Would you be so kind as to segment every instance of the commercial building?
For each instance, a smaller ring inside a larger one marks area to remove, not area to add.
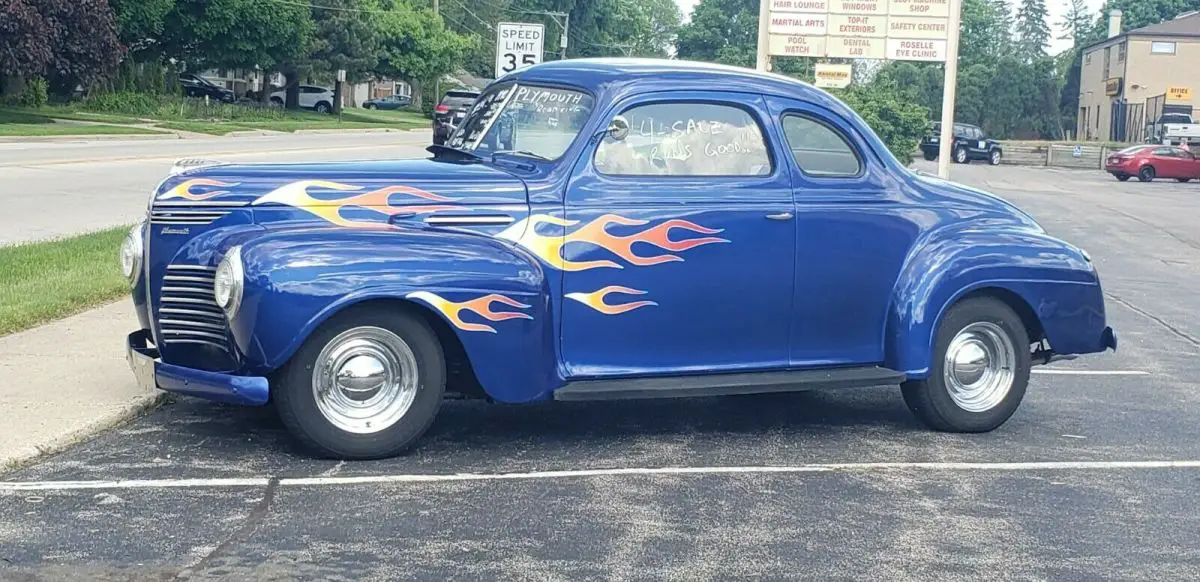
[[[1200,13],[1192,12],[1179,15],[1175,19],[1121,33],[1122,12],[1114,8],[1110,17],[1108,38],[1083,49],[1076,134],[1078,139],[1088,140],[1141,142],[1154,135],[1154,125],[1164,112],[1191,113],[1193,108],[1193,90],[1200,91]]]

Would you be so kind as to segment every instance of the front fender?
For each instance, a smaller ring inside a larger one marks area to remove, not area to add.
[[[977,225],[971,227],[940,232],[915,248],[897,281],[888,318],[886,365],[917,379],[926,377],[931,367],[937,326],[947,308],[964,295],[984,289],[1002,289],[1022,299],[1037,319],[1055,353],[1068,354],[1102,351],[1107,347],[1104,339],[1105,319],[1103,296],[1095,270],[1080,250],[1035,229],[1019,226]]]
[[[557,385],[550,296],[540,264],[520,249],[491,237],[462,231],[397,229],[369,231],[319,227],[270,232],[243,245],[246,284],[242,306],[231,324],[232,333],[251,373],[266,374],[284,365],[311,333],[326,320],[352,305],[375,299],[400,299],[422,305],[438,315],[460,339],[481,386],[497,401],[520,402],[545,398]]]

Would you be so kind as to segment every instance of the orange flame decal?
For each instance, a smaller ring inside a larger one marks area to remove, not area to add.
[[[405,213],[420,214],[456,208],[448,205],[426,205],[392,206],[389,198],[394,194],[405,194],[437,202],[449,202],[453,199],[408,186],[389,186],[375,190],[334,200],[320,200],[308,193],[309,187],[343,191],[361,190],[360,186],[320,180],[306,180],[286,184],[258,198],[253,204],[277,203],[300,209],[315,215],[335,225],[354,228],[377,228],[385,225],[377,221],[345,219],[341,214],[342,209],[350,207],[361,207],[390,216]]]
[[[512,319],[534,319],[526,313],[492,311],[491,306],[495,302],[521,309],[531,307],[505,296],[497,294],[491,294],[463,302],[453,302],[427,291],[418,291],[407,294],[407,298],[420,300],[442,313],[454,326],[465,331],[477,331],[497,333],[493,327],[485,324],[464,322],[459,316],[462,311],[469,311],[485,319],[496,322]]]
[[[726,239],[710,236],[679,240],[670,240],[671,229],[680,229],[707,235],[718,234],[721,230],[707,228],[682,219],[672,219],[628,236],[617,236],[606,231],[609,224],[632,226],[646,225],[648,221],[628,218],[613,214],[601,216],[563,236],[545,236],[536,231],[536,225],[546,223],[564,227],[573,226],[579,222],[546,215],[533,215],[509,227],[497,236],[516,242],[529,250],[552,266],[565,271],[580,271],[596,268],[624,268],[613,260],[571,261],[562,257],[562,248],[569,243],[588,243],[605,249],[636,266],[646,266],[685,260],[678,255],[667,253],[650,256],[637,255],[632,248],[637,242],[646,243],[668,251],[679,252],[708,244],[730,242]]]
[[[162,194],[157,198],[160,200],[166,200],[176,198],[180,198],[192,201],[203,201],[224,194],[228,194],[229,190],[216,190],[200,193],[194,193],[190,190],[195,186],[224,187],[229,187],[236,186],[236,183],[227,183],[212,179],[198,178],[182,182]]]
[[[613,293],[636,295],[643,295],[648,292],[614,285],[605,287],[597,291],[589,293],[576,292],[566,294],[565,296],[590,307],[603,314],[610,315],[616,315],[628,312],[646,306],[657,306],[657,302],[644,300],[615,305],[606,304],[604,300],[607,295]]]

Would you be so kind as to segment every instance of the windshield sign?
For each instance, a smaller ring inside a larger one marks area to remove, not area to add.
[[[481,95],[449,141],[449,147],[483,154],[505,151],[521,153],[537,158],[549,160],[557,159],[570,145],[590,117],[594,105],[593,98],[579,91],[512,84],[495,88]]]

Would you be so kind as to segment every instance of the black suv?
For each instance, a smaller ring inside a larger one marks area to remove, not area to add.
[[[432,125],[433,133],[433,144],[443,145],[455,128],[462,120],[479,95],[477,91],[457,89],[448,91],[444,94],[439,104],[435,107]]]
[[[233,91],[216,85],[207,79],[199,75],[189,74],[180,74],[178,80],[186,96],[191,97],[203,97],[207,96],[211,99],[226,103],[233,103],[235,100],[235,95]]]
[[[972,160],[986,160],[992,165],[1000,165],[1003,154],[1002,149],[997,141],[988,138],[980,128],[974,125],[955,123],[953,131],[954,140],[952,152],[952,160],[957,163],[968,163]],[[931,161],[938,158],[940,147],[939,141],[941,132],[941,123],[934,123],[931,131],[919,144],[925,159]]]

